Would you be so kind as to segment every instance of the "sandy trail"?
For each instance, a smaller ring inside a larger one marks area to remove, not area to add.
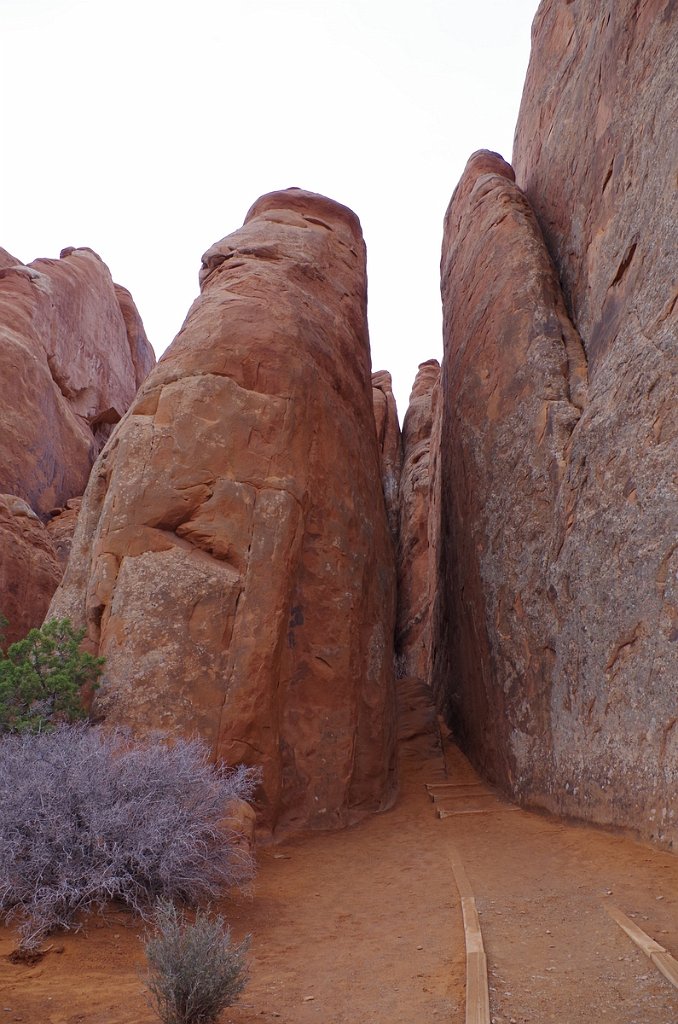
[[[511,810],[482,786],[461,754],[446,742],[447,777],[439,745],[437,723],[417,686],[403,687],[401,793],[395,808],[341,833],[308,835],[258,852],[259,869],[252,893],[222,903],[236,936],[252,933],[251,980],[239,1004],[223,1014],[224,1024],[423,1024],[437,1021],[464,1024],[464,944],[460,907],[449,858],[453,846],[461,855],[477,901],[488,959],[492,1018],[499,1024],[558,1021],[564,1024],[606,1019],[619,1024],[678,1024],[678,994],[604,911],[612,901],[673,954],[678,956],[678,858],[622,837],[518,810]],[[89,924],[87,934],[56,936],[54,950],[33,968],[0,961],[0,1020],[47,1024],[149,1024],[156,1019],[146,1004],[138,972],[143,966],[139,924],[123,912]],[[453,811],[483,810],[438,819],[424,785],[447,780],[472,784],[466,794],[441,803]],[[14,946],[11,933],[0,930],[0,956]]]

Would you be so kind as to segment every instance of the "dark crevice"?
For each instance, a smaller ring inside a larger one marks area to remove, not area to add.
[[[68,386],[65,378],[58,371],[55,364],[55,357],[47,353],[46,355],[48,368],[53,382],[66,400],[71,403],[78,397],[78,393]]]
[[[623,278],[634,257],[637,246],[637,242],[633,242],[627,251],[618,268],[614,278],[611,283],[610,287],[613,287],[619,284]]]
[[[304,215],[304,220],[312,224],[318,225],[328,230],[329,232],[333,230],[331,226],[322,220],[318,218],[307,215]]]

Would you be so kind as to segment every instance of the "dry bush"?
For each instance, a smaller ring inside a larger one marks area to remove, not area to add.
[[[158,897],[192,904],[215,897],[223,887],[239,884],[251,877],[252,861],[249,853],[236,846],[223,822],[233,798],[249,799],[257,780],[257,772],[243,767],[231,771],[211,765],[203,742],[178,740],[171,748],[158,739],[135,745],[123,733],[105,733],[85,725],[62,725],[50,733],[3,736],[0,740],[0,916],[17,921],[23,947],[36,947],[43,935],[56,928],[74,929],[76,914],[119,900],[146,918]]]
[[[161,899],[157,906],[155,916],[156,933],[148,938],[144,946],[150,971],[146,980],[151,994],[151,1004],[164,1024],[212,1024],[225,1007],[232,1005],[246,984],[247,974],[245,959],[249,938],[234,947],[223,917],[197,911],[194,923],[189,924],[170,902]]]

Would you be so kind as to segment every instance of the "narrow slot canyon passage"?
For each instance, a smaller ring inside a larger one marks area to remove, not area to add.
[[[22,627],[68,617],[106,668],[86,710],[95,723],[133,736],[202,737],[212,764],[246,764],[259,779],[236,840],[254,848],[258,870],[250,887],[214,902],[238,941],[251,935],[248,987],[219,1024],[678,1024],[678,989],[649,953],[678,958],[678,564],[675,184],[673,152],[678,37],[675,0],[603,0],[542,0],[534,24],[531,56],[511,160],[484,148],[471,154],[444,216],[441,267],[443,357],[421,361],[401,427],[389,370],[373,371],[368,324],[367,248],[357,213],[331,198],[295,187],[263,194],[237,229],[209,246],[202,259],[200,291],[173,343],[156,365],[135,305],[94,252],[83,247],[25,266],[0,249],[0,313],[11,326],[4,345],[20,381],[37,380],[36,394],[9,387],[0,458],[6,484],[0,490],[0,603]],[[17,930],[0,928],[0,1021],[47,1024],[152,1024],[143,982],[145,925],[115,905],[73,932],[49,935],[36,962],[10,963]],[[486,969],[489,1003],[485,1017],[469,1010],[469,953]],[[68,353],[72,339],[87,339],[90,321],[110,324],[80,363]],[[620,924],[649,936],[647,956]],[[29,860],[34,831],[13,863]]]

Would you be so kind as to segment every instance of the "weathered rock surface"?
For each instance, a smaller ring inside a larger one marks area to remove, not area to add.
[[[427,681],[430,639],[431,572],[429,562],[429,520],[431,477],[431,435],[433,423],[433,392],[440,375],[440,364],[434,359],[421,363],[413,385],[403,426],[403,464],[399,493],[398,602],[396,636],[396,662],[400,678],[410,676]]]
[[[20,262],[7,251],[4,248],[0,247],[0,270],[16,265]]]
[[[518,182],[534,209],[559,272],[568,306],[584,342],[592,375],[635,394],[641,369],[651,379],[658,369],[671,371],[671,399],[675,399],[676,257],[675,127],[678,120],[678,32],[675,0],[581,0],[568,4],[544,0],[534,20],[532,52],[515,137],[513,161]],[[628,425],[634,420],[620,395],[616,405]]]
[[[65,579],[50,612],[87,625],[91,642],[108,661],[97,709],[111,723],[203,735],[223,760],[262,765],[259,819],[267,828],[336,827],[389,803],[394,790],[394,692],[393,688],[394,566],[382,492],[373,410],[366,314],[365,250],[358,220],[348,209],[320,196],[294,189],[262,197],[249,213],[243,228],[214,245],[203,257],[200,293],[175,341],[152,372],[94,468],[82,508]]]
[[[67,500],[65,508],[53,510],[52,517],[47,523],[46,527],[53,544],[59,562],[63,570],[65,570],[70,554],[74,534],[83,498],[79,497]]]
[[[516,135],[516,186],[510,166],[486,153],[472,158],[447,213],[443,254],[445,342],[440,411],[438,581],[433,647],[434,680],[456,731],[477,765],[524,800],[598,822],[629,827],[668,846],[678,841],[678,522],[676,437],[678,424],[675,287],[675,167],[671,152],[677,118],[675,76],[678,59],[674,4],[663,2],[549,3],[540,6],[533,30],[533,52]]]
[[[516,134],[515,173],[538,216],[588,359],[589,401],[572,435],[557,511],[558,529],[549,587],[560,630],[553,675],[552,716],[559,724],[552,741],[557,790],[548,803],[599,821],[632,826],[665,843],[678,841],[678,497],[678,325],[676,267],[675,126],[678,118],[676,6],[666,0],[609,0],[601,5],[590,0],[570,5],[543,3],[535,20],[532,57]]]
[[[52,509],[84,491],[92,461],[111,429],[128,408],[154,357],[127,292],[118,300],[107,266],[89,249],[64,249],[60,259],[38,259],[28,266],[16,263],[7,253],[0,262],[0,376],[4,389],[0,436],[0,490],[22,497],[44,520]]]
[[[436,546],[439,578],[434,616],[433,682],[457,735],[484,771],[521,795],[549,790],[552,771],[551,681],[557,646],[557,623],[548,592],[547,566],[554,528],[553,516],[566,463],[568,442],[586,399],[586,367],[582,347],[565,311],[557,277],[530,206],[514,183],[511,168],[499,156],[482,152],[471,157],[446,215],[443,253],[444,356],[441,386],[440,537]]]
[[[27,503],[13,495],[0,494],[0,611],[9,622],[4,634],[7,646],[25,636],[31,628],[41,625],[53,594],[62,576],[62,569],[47,529]]]
[[[374,412],[380,456],[382,484],[389,526],[395,550],[398,543],[399,515],[399,491],[402,461],[402,447],[401,434],[396,403],[392,390],[392,377],[388,371],[378,371],[372,374],[372,381]]]
[[[115,283],[114,289],[118,303],[124,322],[128,341],[130,357],[134,368],[134,379],[137,390],[155,364],[155,356],[152,348],[147,338],[141,317],[131,294],[127,288]]]

